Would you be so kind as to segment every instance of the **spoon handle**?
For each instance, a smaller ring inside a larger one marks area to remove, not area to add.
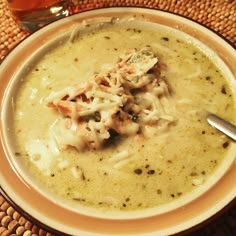
[[[236,126],[213,114],[209,114],[207,118],[208,123],[222,132],[231,138],[236,141]]]

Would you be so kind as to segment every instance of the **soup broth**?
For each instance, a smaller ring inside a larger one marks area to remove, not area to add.
[[[36,179],[49,191],[75,204],[80,204],[94,208],[126,211],[150,208],[166,204],[181,198],[202,186],[217,169],[227,154],[231,144],[230,139],[223,135],[207,124],[206,117],[208,112],[215,113],[228,120],[233,121],[235,116],[235,105],[231,90],[226,79],[209,57],[191,43],[169,30],[161,27],[154,30],[140,24],[111,24],[111,25],[88,31],[55,48],[42,57],[29,74],[22,79],[22,83],[15,100],[15,134],[17,141],[17,151],[18,159],[22,161]],[[134,48],[139,49],[149,45],[157,57],[160,68],[160,76],[165,79],[171,91],[172,101],[175,107],[174,113],[175,121],[161,130],[157,125],[154,134],[147,137],[140,135],[115,137],[105,146],[95,150],[91,149],[79,150],[73,147],[64,149],[59,146],[50,130],[60,115],[47,105],[45,101],[52,91],[58,91],[66,87],[88,81],[105,66],[116,63],[117,59],[126,51]]]

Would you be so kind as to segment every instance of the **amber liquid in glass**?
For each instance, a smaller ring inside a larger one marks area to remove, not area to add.
[[[62,18],[69,15],[70,13],[70,7],[71,1],[67,0],[8,0],[8,5],[11,12],[18,22],[30,31],[33,31],[57,19]]]

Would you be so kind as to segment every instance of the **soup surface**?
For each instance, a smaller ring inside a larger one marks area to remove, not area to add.
[[[207,124],[206,116],[209,111],[233,122],[235,115],[235,104],[229,85],[215,64],[199,49],[192,44],[168,29],[160,27],[153,29],[141,24],[121,23],[88,30],[49,51],[22,80],[22,84],[15,99],[15,131],[17,142],[17,156],[31,172],[37,182],[53,193],[73,203],[103,209],[120,210],[124,211],[156,207],[173,201],[180,198],[202,186],[217,169],[227,154],[231,144],[229,139]],[[47,99],[52,93],[90,81],[94,79],[94,75],[116,64],[120,57],[128,50],[140,50],[148,45],[158,60],[159,75],[169,87],[171,97],[161,102],[164,109],[171,102],[172,106],[164,118],[150,127],[144,126],[143,131],[130,136],[116,134],[104,145],[94,148],[79,148],[72,145],[63,146],[58,140],[63,140],[65,135],[58,136],[52,129],[59,120],[67,119],[65,115],[49,106]]]

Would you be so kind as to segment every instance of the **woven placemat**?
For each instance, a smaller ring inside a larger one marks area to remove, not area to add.
[[[133,6],[146,7],[165,10],[179,14],[194,20],[204,25],[213,30],[222,36],[236,48],[236,0],[153,0],[149,1],[147,0],[74,0],[76,4],[74,8],[74,13],[88,9],[115,6]],[[43,236],[50,236],[53,235],[41,228],[30,219],[25,218],[22,213],[19,213],[0,193],[0,236],[16,235],[29,236],[34,236],[38,235]],[[29,33],[20,28],[16,22],[12,18],[10,13],[7,8],[6,0],[0,0],[0,61],[4,58],[13,47],[26,37]],[[187,234],[193,236],[232,236],[236,235],[236,206],[235,204],[226,209],[222,214],[215,217],[209,222],[203,225],[202,228]]]

